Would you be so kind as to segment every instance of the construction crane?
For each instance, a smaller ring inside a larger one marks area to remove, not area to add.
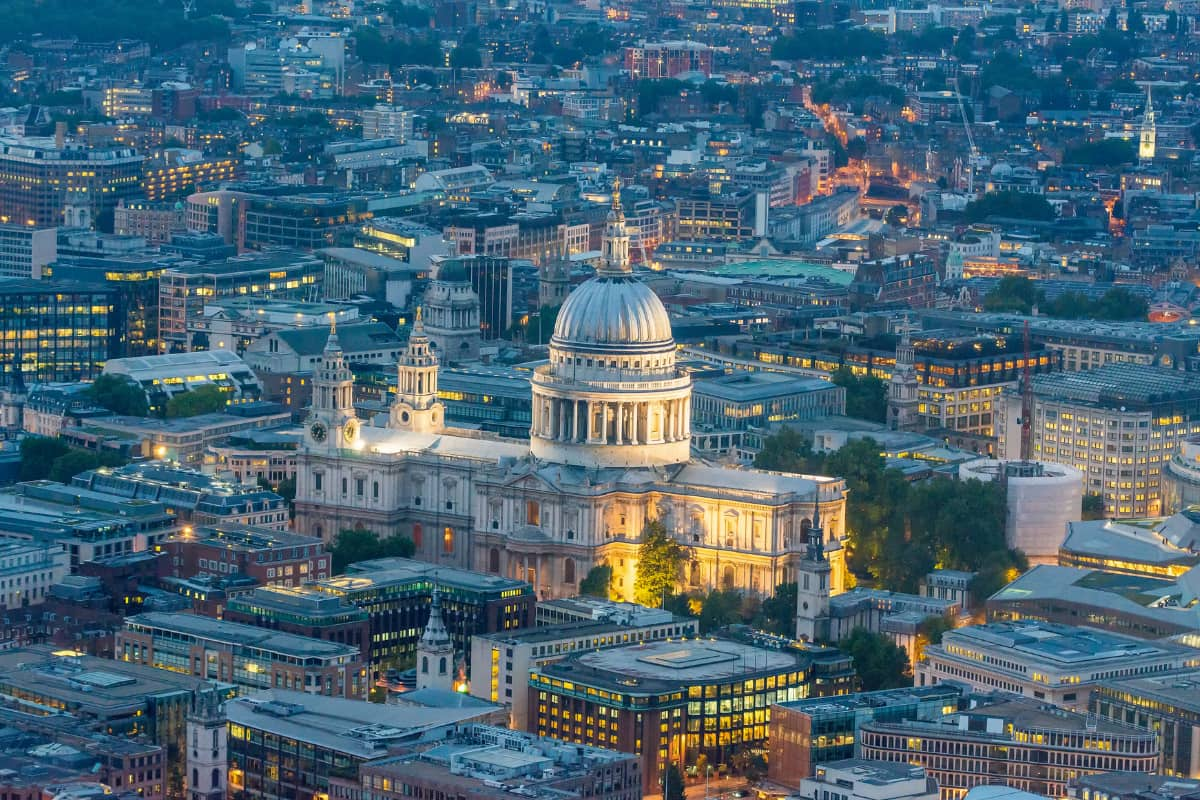
[[[959,76],[955,74],[955,92],[960,113],[969,146],[969,154],[967,175],[968,183],[968,192],[974,195],[974,179],[976,169],[983,164],[984,160],[975,142],[970,123],[968,119],[959,80]]]
[[[1022,385],[1022,395],[1020,457],[1024,461],[1030,460],[1032,453],[1032,425],[1033,403],[1031,357],[1031,336],[1029,323],[1026,319],[1023,328],[1023,355],[1024,361]]]

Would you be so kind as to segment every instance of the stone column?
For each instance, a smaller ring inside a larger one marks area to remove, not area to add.
[[[639,434],[639,418],[642,403],[638,402],[631,405],[631,442],[635,444],[642,444]]]
[[[613,409],[615,416],[614,433],[615,431],[615,443],[619,445],[623,444],[623,429],[625,421],[624,416],[625,406],[621,401],[614,404]]]

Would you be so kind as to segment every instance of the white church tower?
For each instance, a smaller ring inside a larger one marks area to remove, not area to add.
[[[796,638],[801,641],[826,641],[829,636],[829,612],[832,589],[832,566],[826,554],[823,530],[820,523],[818,502],[814,507],[814,516],[811,528],[807,531],[806,548],[797,571],[797,593]]]
[[[1139,143],[1139,160],[1145,164],[1153,161],[1156,153],[1156,115],[1152,103],[1151,89],[1147,86],[1147,92],[1145,108],[1140,128]]]
[[[915,366],[915,353],[906,327],[896,350],[896,358],[888,390],[887,421],[889,428],[896,430],[911,430],[918,427],[918,403],[919,381]]]
[[[185,718],[187,747],[186,756],[189,800],[224,800],[227,792],[227,745],[226,714],[216,687],[203,683],[193,694],[190,708]]]
[[[431,347],[431,341],[425,331],[422,308],[418,307],[412,331],[405,349],[398,362],[397,396],[391,408],[388,426],[393,429],[429,433],[441,432],[444,422],[444,406],[437,398],[439,362]]]
[[[315,372],[313,383],[313,395],[310,413],[306,426],[306,444],[310,449],[335,451],[344,448],[353,448],[359,441],[359,425],[353,403],[354,375],[347,366],[336,332],[336,320],[333,321],[322,357],[321,363]]]
[[[442,620],[439,593],[435,584],[433,592],[429,620],[418,644],[416,656],[417,674],[416,689],[434,688],[449,691],[454,691],[455,667],[455,655],[452,641]]]

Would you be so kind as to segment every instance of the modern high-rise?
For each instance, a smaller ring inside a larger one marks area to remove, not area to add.
[[[61,138],[0,138],[0,223],[49,227],[61,224],[65,199],[69,194],[76,198],[86,198],[91,219],[95,220],[105,211],[113,209],[120,200],[135,196],[139,192],[144,158],[131,147],[89,148],[66,143]]]
[[[92,379],[101,373],[107,360],[124,354],[126,321],[120,310],[116,289],[110,286],[61,280],[0,279],[0,382],[10,384],[19,370],[26,385],[50,382],[75,382]]]
[[[360,112],[362,124],[362,136],[363,140],[382,139],[393,139],[402,143],[412,139],[415,115],[413,111],[377,103],[372,109],[365,109]]]

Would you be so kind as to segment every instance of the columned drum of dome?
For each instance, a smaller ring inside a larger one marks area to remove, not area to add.
[[[606,227],[604,247],[607,262],[597,275],[572,292],[560,310],[549,346],[549,363],[537,369],[532,377],[533,397],[530,451],[538,459],[587,467],[648,467],[686,462],[690,454],[690,377],[677,368],[670,318],[658,297],[630,273],[627,242],[618,186]]]

